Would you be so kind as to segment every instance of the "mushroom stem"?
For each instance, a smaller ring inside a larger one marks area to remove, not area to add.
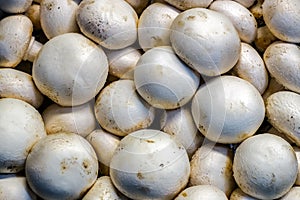
[[[43,44],[35,40],[35,37],[32,37],[30,41],[30,43],[23,58],[24,61],[29,60],[27,61],[33,62],[35,58],[39,52],[43,45]]]

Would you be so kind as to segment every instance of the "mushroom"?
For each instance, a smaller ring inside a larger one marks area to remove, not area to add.
[[[288,42],[299,43],[300,41],[300,1],[296,0],[287,0],[283,1],[273,0],[264,0],[262,5],[263,9],[263,17],[265,22],[267,26],[274,35],[281,40]]]
[[[29,154],[26,161],[25,172],[28,184],[33,191],[39,196],[44,199],[80,199],[87,190],[93,185],[97,178],[98,170],[98,163],[96,154],[91,145],[82,137],[77,134],[71,133],[64,133],[59,133],[48,135],[36,143]]]
[[[299,71],[300,55],[300,49],[298,45],[289,43],[281,42],[274,42],[267,48],[263,55],[266,66],[272,77],[273,77],[281,84],[288,89],[296,92],[300,94],[300,75]]]
[[[200,146],[204,139],[203,135],[199,132],[193,120],[193,118],[189,107],[188,106],[184,106],[182,107],[174,110],[170,110],[166,111],[166,118],[162,120],[161,124],[162,130],[170,135],[184,146],[190,158]]]
[[[293,148],[295,152],[298,164],[298,171],[297,178],[295,182],[295,185],[298,186],[300,185],[300,148],[296,146],[293,146]]]
[[[299,146],[300,146],[300,135],[299,137],[300,131],[300,95],[296,93],[289,91],[281,91],[273,94],[267,98],[266,107],[266,115],[269,121],[276,129],[284,134]]]
[[[174,200],[187,200],[185,199],[192,200],[200,200],[198,199],[205,200],[228,200],[228,199],[223,191],[216,187],[211,185],[199,185],[195,186],[189,187],[182,191]]]
[[[28,186],[25,177],[12,177],[8,178],[0,179],[0,199],[7,200],[12,200],[16,199],[21,200],[37,200],[37,198],[36,194],[34,194]]]
[[[270,44],[277,40],[277,38],[272,34],[267,26],[262,26],[257,29],[257,35],[254,42],[256,48],[259,52],[263,53],[267,48]]]
[[[53,101],[62,106],[76,106],[86,103],[96,96],[96,95],[104,85],[108,74],[108,63],[106,55],[101,48],[82,35],[77,33],[67,33],[55,37],[48,41],[41,49],[33,64],[32,73],[33,79],[38,89]]]
[[[77,25],[76,18],[76,12],[78,8],[78,4],[76,3],[72,0],[42,0],[40,4],[40,20],[42,29],[48,39],[50,39],[56,36],[66,33],[75,32],[79,32],[79,29]]]
[[[209,7],[209,9],[214,10],[218,12],[223,14],[229,18],[238,32],[239,35],[241,40],[249,44],[253,42],[256,36],[257,32],[257,23],[255,18],[248,9],[239,3],[232,1],[226,0],[228,1],[214,1]]]
[[[0,50],[1,48],[0,55],[0,67],[14,67],[18,65],[22,60],[28,60],[32,62],[38,53],[43,44],[36,41],[32,34],[33,28],[33,24],[27,16],[23,15],[13,15],[3,18],[0,22]]]
[[[282,138],[292,145],[296,144],[295,143],[293,139],[288,137],[289,136],[279,131],[275,128],[272,126],[271,128],[267,130],[268,133],[276,135]]]
[[[32,79],[32,76],[24,72],[17,70],[14,69],[0,68],[0,98],[14,98],[22,100],[30,104],[36,108],[40,107],[43,102],[44,97],[36,87]]]
[[[292,187],[290,191],[281,198],[279,199],[282,200],[295,200],[300,198],[300,187],[295,187],[297,186],[293,187]]]
[[[49,106],[43,111],[42,116],[44,121],[47,134],[54,134],[60,132],[72,132],[80,135],[83,137],[85,137],[93,131],[97,126],[97,121],[94,114],[94,111],[92,102],[89,102],[78,106],[68,107],[63,107],[56,104],[53,104]]]
[[[103,0],[99,1],[89,0],[83,0],[79,5],[76,16],[77,22],[82,33],[92,40],[106,48],[111,49],[121,49],[131,45],[136,41],[137,37],[137,27],[138,17],[135,11],[126,1],[122,0]]]
[[[234,0],[239,3],[245,7],[248,8],[252,6],[255,2],[255,0]]]
[[[217,187],[221,190],[229,197],[235,186],[235,182],[233,176],[232,168],[233,158],[233,153],[231,149],[225,145],[221,145],[212,143],[207,143],[206,145],[202,145],[196,152],[193,156],[190,163],[191,167],[190,179],[189,186],[204,185],[213,185]]]
[[[113,82],[104,88],[100,93],[96,100],[95,107],[95,112],[96,118],[101,126],[101,127],[110,132],[119,136],[124,136],[132,132],[140,129],[149,127],[153,121],[154,117],[154,109],[147,104],[143,99],[138,96],[133,80],[119,80],[114,82]]]
[[[240,53],[240,39],[238,33],[229,18],[218,12],[203,8],[193,8],[180,13],[173,22],[171,28],[170,40],[173,48],[177,55],[186,63],[201,74],[208,76],[214,76],[222,74],[229,71],[236,63],[238,61]]]
[[[141,14],[143,11],[148,5],[150,1],[151,0],[126,0],[126,2],[127,2],[133,7],[137,14]]]
[[[203,135],[210,140],[221,143],[239,143],[251,136],[256,132],[264,120],[265,114],[265,108],[263,100],[258,90],[251,84],[249,82],[237,77],[227,75],[214,78],[207,82],[206,85],[201,86],[193,98],[192,105],[192,114],[195,122],[198,128]]]
[[[173,7],[166,4],[158,3],[154,3],[149,6],[144,10],[139,19],[138,28],[138,37],[141,48],[145,51],[158,46],[170,46],[170,32],[171,32],[170,28],[172,23],[175,18],[179,13],[179,11]]]
[[[81,199],[84,200],[111,200],[109,199],[118,200],[125,200],[129,199],[127,198],[118,191],[114,186],[109,176],[101,176],[101,177],[97,179],[95,183],[85,196]]]
[[[26,11],[30,6],[32,4],[33,0],[1,0],[0,3],[0,10],[3,10],[4,12],[11,13],[22,13]]]
[[[31,150],[32,146],[38,141],[42,138],[46,136],[46,133],[41,115],[39,113],[34,107],[27,103],[21,100],[10,98],[4,98],[0,100],[0,136],[1,140],[0,151],[0,173],[14,173],[19,172],[24,169],[25,161],[27,156]]]
[[[239,188],[236,189],[232,192],[230,196],[230,200],[260,200],[258,199],[253,197],[245,193]]]
[[[109,64],[109,74],[118,78],[125,79],[129,79],[133,80],[133,71],[138,61],[141,56],[141,54],[138,49],[135,48],[131,46],[123,49],[117,50],[110,50],[106,49],[104,50],[107,56]]]
[[[256,198],[261,199],[276,199],[283,196],[285,194],[291,189],[296,180],[298,169],[298,165],[295,153],[291,145],[280,137],[272,134],[265,133],[263,134],[256,135],[247,139],[240,144],[237,149],[234,158],[233,167],[234,177],[236,182],[243,192]]]
[[[171,138],[171,136],[161,131],[149,129],[144,129],[132,133],[124,137],[120,142],[118,147],[114,153],[110,165],[110,176],[115,187],[129,198],[138,199],[171,199],[177,195],[187,184],[190,172],[190,168],[188,156],[184,147]]]
[[[32,4],[27,10],[25,13],[26,16],[30,19],[33,24],[34,31],[35,30],[39,30],[41,29],[40,16],[40,5],[38,4]]]
[[[164,1],[181,10],[187,10],[193,8],[200,7],[204,8],[208,7],[213,0],[164,0]]]
[[[162,46],[153,48],[142,55],[134,71],[134,81],[138,92],[148,103],[157,108],[166,109],[174,109],[185,105],[192,98],[196,91],[200,82],[198,74],[197,74],[180,60],[170,46]]]
[[[268,73],[265,67],[264,61],[263,60],[257,51],[250,45],[246,43],[241,43],[241,50],[240,57],[237,63],[232,70],[234,74],[235,74],[239,77],[253,84],[260,93],[261,94],[263,94],[266,89],[268,85]]]

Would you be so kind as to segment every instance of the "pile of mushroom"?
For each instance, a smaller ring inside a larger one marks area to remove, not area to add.
[[[243,200],[270,199],[299,200],[300,169],[300,0],[70,0],[0,0],[0,199],[36,200],[45,199],[124,200],[128,199],[184,200]]]

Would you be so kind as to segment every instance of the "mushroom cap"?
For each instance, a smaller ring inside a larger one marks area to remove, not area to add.
[[[281,198],[279,199],[282,200],[295,200],[300,198],[300,187],[295,186],[293,187],[292,187],[290,191]]]
[[[272,77],[273,77],[281,84],[288,89],[296,92],[300,94],[300,75],[299,71],[300,65],[300,49],[298,45],[289,43],[281,42],[274,42],[266,49],[263,56],[266,66]]]
[[[79,5],[76,16],[77,22],[82,33],[92,40],[106,48],[111,49],[121,49],[126,47],[132,44],[136,41],[137,37],[137,27],[138,17],[135,11],[126,1],[122,0],[103,0],[99,1],[89,0],[83,0]]]
[[[32,34],[33,29],[33,25],[31,21],[27,16],[23,15],[14,15],[3,18],[0,22],[0,67],[14,67],[18,65],[22,60],[25,54],[30,42]]]
[[[51,39],[41,49],[33,64],[32,75],[35,83],[38,89],[56,103],[62,106],[74,106],[83,104],[89,101],[96,96],[96,95],[104,85],[108,74],[108,63],[106,55],[101,48],[82,35],[77,33],[66,33]]]
[[[265,0],[262,5],[263,9],[263,17],[266,24],[270,30],[275,36],[281,40],[289,42],[298,43],[300,42],[300,1],[296,0],[287,0],[283,1],[271,0]]]
[[[91,133],[97,126],[97,122],[94,114],[93,103],[89,102],[78,106],[68,107],[63,107],[56,104],[53,104],[49,106],[43,111],[42,116],[43,117],[47,134],[54,134],[60,132],[71,132],[76,133],[84,137]]]
[[[190,186],[203,185],[213,185],[217,187],[223,191],[229,197],[231,193],[235,186],[235,181],[233,177],[232,165],[233,161],[233,154],[232,150],[228,147],[224,145],[215,145],[209,143],[206,145],[202,145],[196,152],[193,156],[190,163],[191,165],[190,181],[189,184]]]
[[[198,7],[204,7],[202,8],[208,7],[213,0],[164,0],[164,1],[181,10],[185,10]]]
[[[29,104],[21,100],[10,98],[4,98],[0,100],[0,136],[1,140],[0,151],[0,173],[15,173],[20,171],[24,169],[25,161],[27,156],[31,149],[33,145],[43,137],[46,136],[46,132],[44,128],[44,124],[41,116],[35,108]]]
[[[25,13],[26,16],[32,21],[34,30],[39,30],[41,29],[40,16],[40,5],[38,4],[32,4],[27,10]]]
[[[73,133],[62,133],[48,135],[36,143],[27,157],[25,170],[27,181],[32,190],[39,196],[45,199],[78,199],[93,185],[97,178],[98,172],[98,163],[96,154],[92,147],[85,139],[78,135]]]
[[[174,200],[187,200],[185,199],[192,200],[200,200],[198,199],[205,200],[228,200],[224,192],[218,188],[212,185],[199,185],[195,186],[189,187],[182,191]]]
[[[237,77],[227,75],[214,78],[209,81],[204,85],[200,87],[193,98],[192,105],[192,114],[195,122],[200,132],[210,140],[221,143],[238,143],[251,136],[256,132],[264,120],[265,114],[265,109],[264,102],[258,90],[251,84],[249,82]]]
[[[25,177],[10,177],[8,178],[0,179],[0,199],[7,200],[19,199],[20,200],[35,200],[38,198],[37,197],[31,190],[28,186]]]
[[[242,191],[256,198],[263,199],[276,199],[287,193],[291,188],[295,182],[298,170],[298,165],[295,153],[291,145],[280,137],[272,134],[265,133],[248,138],[239,145],[234,156],[233,168],[234,176],[236,182]]]
[[[259,200],[259,199],[252,197],[245,193],[239,188],[236,189],[232,192],[230,196],[230,200]]]
[[[0,70],[0,97],[3,98],[14,98],[22,100],[30,104],[36,108],[37,108],[42,104],[44,97],[36,87],[33,81],[32,76],[24,72],[18,70],[12,69],[3,68],[1,69]]]
[[[249,82],[256,87],[260,94],[263,94],[266,89],[268,86],[269,82],[268,77],[268,73],[267,71],[263,60],[257,51],[250,45],[246,43],[241,43],[241,50],[240,57],[233,69],[233,73],[236,73],[238,77],[239,77]]]
[[[256,37],[257,31],[257,23],[255,18],[248,9],[239,3],[232,1],[227,0],[225,1],[214,1],[209,7],[209,9],[214,10],[227,16],[233,24],[237,31],[241,40],[247,43],[250,43],[254,41]]]
[[[300,135],[299,137],[300,131],[300,95],[296,93],[289,91],[281,91],[273,94],[267,98],[266,105],[266,115],[270,123],[278,130],[286,135],[287,137],[292,139],[297,145],[300,145]]]
[[[112,133],[120,136],[124,136],[132,132],[140,129],[149,127],[154,119],[154,108],[150,107],[137,93],[133,80],[119,80],[113,82],[104,88],[100,93],[96,100],[95,107],[94,107],[96,119],[97,119],[102,128]]]
[[[170,28],[173,21],[179,13],[180,11],[169,5],[160,3],[155,3],[150,5],[144,10],[139,19],[138,28],[138,38],[141,48],[145,51],[158,46],[170,46],[170,34],[171,30]]]
[[[230,70],[237,62],[240,54],[240,39],[238,33],[229,18],[222,14],[215,11],[203,8],[193,8],[180,13],[173,22],[171,28],[170,40],[174,50],[179,57],[191,67],[200,73],[209,76],[214,76],[222,74]]]
[[[126,136],[121,140],[119,145],[112,158],[110,166],[110,175],[115,187],[129,198],[138,199],[171,199],[185,187],[188,181],[190,170],[189,160],[186,151],[183,146],[175,141],[167,134],[158,130],[144,129],[132,133]]]
[[[30,6],[32,4],[33,0],[0,0],[0,10],[3,10],[4,12],[11,13],[22,13],[26,11]]]
[[[42,29],[48,39],[50,39],[56,36],[66,33],[75,32],[79,32],[79,27],[77,26],[76,17],[76,12],[78,8],[78,4],[71,0],[43,0],[40,4],[40,21]]]
[[[134,80],[138,93],[150,104],[155,107],[165,109],[172,109],[180,107],[188,102],[194,95],[200,83],[200,79],[198,75],[178,58],[171,47],[165,46],[152,48],[142,55],[134,71]]]

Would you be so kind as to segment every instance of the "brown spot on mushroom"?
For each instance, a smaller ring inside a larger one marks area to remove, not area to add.
[[[52,2],[48,3],[45,4],[46,8],[50,11],[53,9],[54,3]]]
[[[183,197],[187,197],[188,196],[186,192],[183,192],[182,195]]]
[[[138,172],[137,174],[137,178],[141,180],[142,179],[144,179],[144,177],[141,172]]]
[[[189,16],[188,15],[187,20],[194,20],[195,18],[195,16]]]
[[[147,139],[146,142],[149,143],[155,143],[155,141]]]

